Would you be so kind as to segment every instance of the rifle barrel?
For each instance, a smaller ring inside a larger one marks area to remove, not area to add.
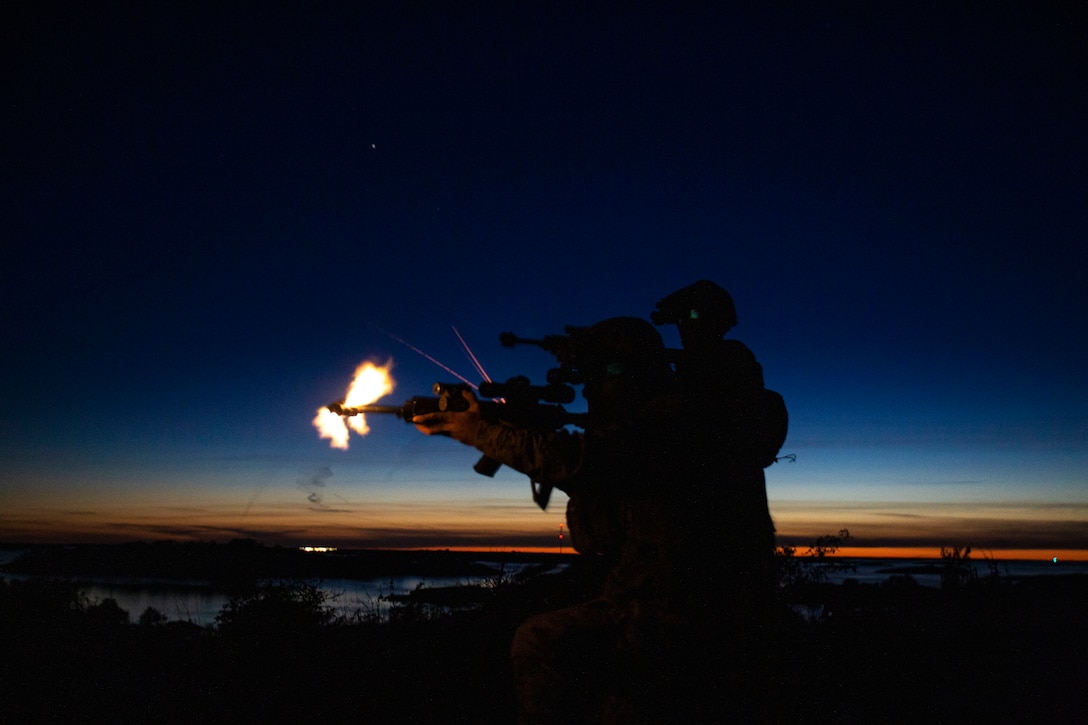
[[[400,416],[403,411],[403,406],[371,404],[353,407],[338,406],[335,410],[330,405],[330,410],[337,414],[350,417],[359,414],[366,414],[370,413],[379,414],[390,414]]]

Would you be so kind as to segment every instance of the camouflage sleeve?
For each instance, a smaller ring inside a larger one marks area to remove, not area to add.
[[[481,421],[477,429],[476,448],[489,457],[531,477],[535,481],[551,485],[569,493],[568,485],[578,474],[583,464],[584,452],[584,440],[582,435],[564,430],[554,431],[531,431],[501,423]]]

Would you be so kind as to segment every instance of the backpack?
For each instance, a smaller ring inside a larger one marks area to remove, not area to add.
[[[759,404],[754,430],[753,449],[761,466],[765,468],[774,463],[781,448],[784,444],[788,430],[788,413],[783,396],[775,391],[763,387],[758,394]]]

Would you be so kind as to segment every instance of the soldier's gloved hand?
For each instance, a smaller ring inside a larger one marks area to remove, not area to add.
[[[469,446],[475,446],[478,424],[480,420],[479,403],[474,393],[469,390],[465,390],[461,393],[468,403],[468,407],[465,411],[449,412],[437,412],[414,416],[411,421],[419,431],[427,435],[440,434],[445,434]]]

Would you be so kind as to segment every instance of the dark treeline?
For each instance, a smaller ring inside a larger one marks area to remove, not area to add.
[[[359,721],[386,723],[514,722],[514,701],[508,651],[514,629],[530,614],[581,600],[596,575],[575,564],[559,575],[495,578],[470,610],[435,606],[436,596],[400,599],[386,614],[337,615],[312,584],[261,584],[234,598],[211,628],[120,609],[112,601],[86,602],[72,582],[43,575],[0,582],[0,679],[0,722],[154,722]],[[722,678],[721,689],[749,721],[808,723],[915,722],[1086,722],[1088,706],[1082,687],[1088,680],[1088,578],[1076,575],[1022,578],[948,576],[939,589],[920,586],[907,574],[880,584],[830,584],[818,576],[799,576],[783,587],[778,623],[758,635],[763,646],[757,660],[736,664],[744,679]],[[731,721],[730,712],[708,713],[706,722]]]
[[[117,576],[162,579],[195,579],[229,583],[257,578],[327,578],[366,579],[413,575],[424,577],[483,577],[493,573],[493,569],[479,563],[483,559],[500,564],[570,560],[572,555],[546,554],[460,552],[444,550],[347,550],[314,553],[292,548],[264,546],[251,539],[237,539],[225,544],[209,542],[140,542],[112,545],[28,546],[22,555],[2,569],[8,572],[29,575],[77,578],[93,576]]]

